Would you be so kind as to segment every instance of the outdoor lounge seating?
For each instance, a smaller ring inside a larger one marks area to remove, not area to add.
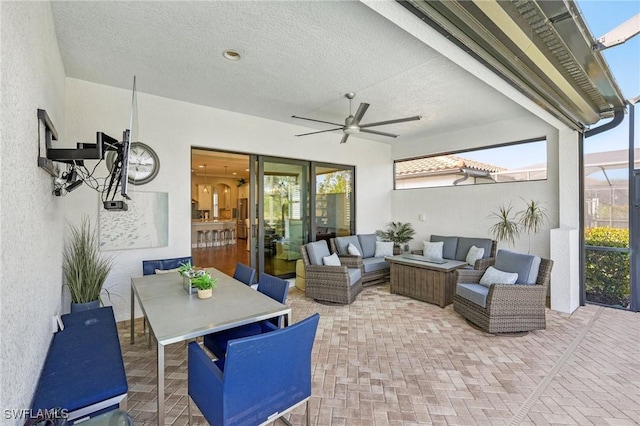
[[[385,260],[384,256],[375,256],[376,252],[376,244],[377,238],[375,234],[360,234],[349,236],[332,238],[330,241],[332,253],[337,253],[340,259],[341,263],[351,268],[358,268],[361,272],[363,286],[368,286],[388,282],[390,271],[390,264]],[[360,255],[349,253],[349,244],[355,247]],[[389,255],[393,255],[392,251]]]
[[[224,366],[219,360],[212,362],[206,352],[195,342],[191,342],[188,347],[188,370],[189,424],[191,424],[191,399],[195,402],[209,424],[214,426],[225,425],[256,425],[270,423],[306,401],[307,425],[311,425],[308,403],[311,393],[311,355],[320,314],[316,314],[287,327],[272,332],[229,341]]]
[[[470,249],[474,246],[483,250],[482,257],[471,263],[466,269],[484,270],[493,264],[495,260],[497,246],[497,242],[488,238],[475,238],[452,236],[431,235],[429,243],[438,243],[442,242],[442,256],[435,256],[450,260],[467,261]],[[424,255],[424,250],[414,250],[412,253]]]
[[[331,255],[326,240],[321,240],[301,246],[301,251],[305,272],[305,295],[316,300],[344,304],[350,304],[362,290],[362,279],[361,270],[356,267],[349,267],[340,263],[337,254],[331,259],[338,262],[333,265],[327,264],[328,259]]]
[[[454,310],[481,329],[489,333],[522,332],[546,328],[545,312],[546,308],[546,297],[553,261],[536,256],[517,253],[506,250],[498,250],[494,265],[486,270],[458,270],[458,277],[453,302]]]

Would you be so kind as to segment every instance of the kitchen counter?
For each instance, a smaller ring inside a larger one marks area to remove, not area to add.
[[[235,236],[236,225],[236,221],[232,220],[192,220],[191,233],[192,248],[197,248],[197,232],[207,230],[214,230],[221,231],[230,229],[234,231],[233,233]],[[229,243],[235,244],[235,238]]]

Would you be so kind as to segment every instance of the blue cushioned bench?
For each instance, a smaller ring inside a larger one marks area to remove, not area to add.
[[[63,315],[64,330],[58,331],[53,338],[34,394],[32,406],[33,410],[47,410],[58,407],[68,411],[70,424],[75,420],[86,419],[107,411],[119,408],[121,403],[125,405],[128,388],[116,325],[112,307],[103,307],[95,309]]]

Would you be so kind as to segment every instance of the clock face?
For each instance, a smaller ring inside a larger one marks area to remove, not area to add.
[[[141,142],[132,142],[130,146],[128,170],[128,179],[131,184],[136,185],[140,185],[145,184],[153,180],[158,175],[160,164],[159,157],[151,147]],[[116,156],[115,152],[109,152],[107,159],[107,167],[111,169]]]

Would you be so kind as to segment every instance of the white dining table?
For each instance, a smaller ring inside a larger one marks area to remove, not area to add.
[[[165,409],[164,354],[165,346],[243,325],[276,317],[285,316],[285,326],[290,323],[291,309],[287,306],[278,302],[214,268],[208,269],[212,277],[218,278],[217,287],[213,292],[213,297],[206,299],[199,299],[197,294],[188,294],[183,287],[182,277],[176,272],[131,278],[131,343],[134,344],[135,328],[135,297],[148,321],[149,327],[157,342],[157,417],[158,425],[164,425]]]

